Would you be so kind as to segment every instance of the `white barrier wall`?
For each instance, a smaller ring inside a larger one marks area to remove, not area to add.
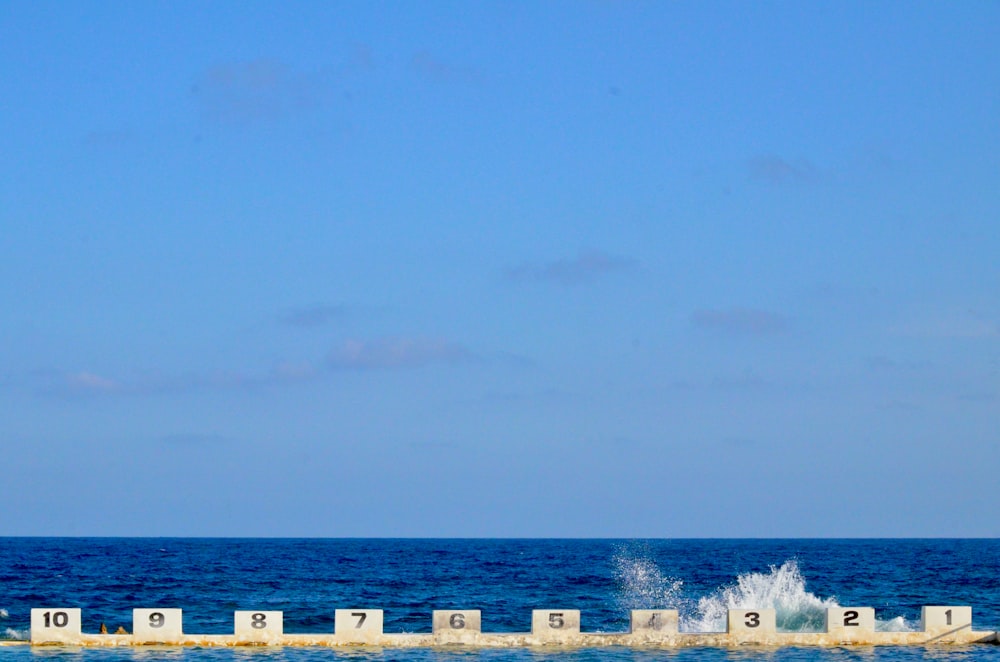
[[[481,610],[434,610],[432,617],[432,630],[435,635],[462,635],[477,634],[481,632]]]
[[[727,633],[732,634],[747,634],[756,637],[763,635],[770,635],[776,633],[776,611],[772,609],[729,609],[727,619]]]
[[[870,607],[837,607],[826,610],[824,632],[777,632],[775,609],[729,609],[726,632],[678,632],[678,610],[632,610],[629,632],[581,632],[580,610],[568,609],[533,609],[530,633],[483,633],[481,610],[435,610],[432,615],[433,633],[385,633],[382,609],[336,609],[334,633],[285,634],[282,611],[244,610],[234,612],[234,634],[183,634],[181,609],[149,608],[133,609],[133,634],[86,634],[81,632],[82,613],[79,608],[39,608],[31,610],[31,645],[122,646],[153,644],[210,646],[256,645],[421,647],[454,644],[476,647],[508,647],[537,645],[695,647],[753,645],[777,646],[918,645],[998,643],[996,631],[977,632],[972,629],[972,609],[968,606],[925,606],[921,611],[922,631],[876,631],[875,611]],[[28,642],[0,641],[0,648]]]
[[[34,608],[30,614],[31,632],[30,639],[32,644],[53,643],[73,643],[79,640],[82,632],[82,613],[80,608]]]
[[[966,629],[971,629],[972,611],[970,606],[923,606],[921,612],[921,629],[926,632],[933,633],[946,633]]]
[[[370,643],[383,635],[383,610],[377,609],[336,609],[335,614],[335,633],[339,641],[354,643]]]
[[[537,638],[548,641],[558,641],[580,633],[580,611],[568,609],[551,610],[537,609],[532,611],[532,635]]]
[[[679,614],[677,610],[632,610],[630,617],[630,633],[636,635],[642,635],[651,639],[662,638],[678,634]]]
[[[284,634],[283,627],[283,611],[235,611],[234,616],[234,633],[237,643],[274,643],[279,642]]]
[[[182,624],[182,609],[176,608],[135,608],[133,612],[133,642],[144,644],[171,643],[179,643],[183,637]]]
[[[868,639],[875,630],[875,613],[873,608],[867,607],[840,607],[838,608],[828,608],[826,612],[826,624],[825,629],[828,634],[836,636],[842,640]]]

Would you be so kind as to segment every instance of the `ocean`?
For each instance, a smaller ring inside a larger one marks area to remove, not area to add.
[[[84,632],[131,627],[134,607],[178,607],[184,610],[184,632],[200,634],[232,634],[234,610],[282,610],[285,633],[333,632],[335,608],[384,608],[385,632],[430,632],[433,609],[481,609],[483,632],[529,632],[532,608],[580,609],[583,631],[626,632],[631,608],[678,608],[681,631],[723,631],[728,608],[775,607],[779,631],[822,630],[825,608],[842,605],[875,607],[877,630],[918,630],[922,605],[971,605],[974,630],[1000,629],[1000,540],[804,540],[556,540],[60,538],[0,538],[0,640],[28,639],[32,607],[81,607]],[[972,646],[796,648],[592,648],[457,649],[128,647],[114,649],[0,646],[2,660],[35,660],[40,657],[75,658],[97,662],[132,659],[295,661],[326,659],[433,660],[501,659],[524,660],[731,660],[735,659],[816,660],[903,660],[933,658],[953,660],[1000,660],[1000,645],[981,644]]]

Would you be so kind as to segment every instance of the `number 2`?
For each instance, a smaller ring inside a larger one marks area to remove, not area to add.
[[[844,612],[843,624],[845,627],[850,626],[859,626],[858,620],[859,618],[859,612],[854,610],[849,610]]]

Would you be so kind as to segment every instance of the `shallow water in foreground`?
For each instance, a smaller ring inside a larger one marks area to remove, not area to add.
[[[103,539],[1,538],[0,543],[0,639],[26,639],[32,606],[81,606],[84,632],[96,632],[102,623],[130,628],[132,607],[182,607],[186,633],[231,633],[234,609],[271,609],[284,611],[285,632],[332,632],[334,608],[385,608],[385,632],[429,632],[432,609],[482,609],[484,632],[528,631],[532,608],[580,608],[583,631],[626,631],[629,608],[678,608],[683,631],[723,630],[727,607],[775,607],[780,631],[820,630],[827,605],[874,606],[880,630],[918,629],[920,606],[933,604],[972,605],[975,630],[1000,629],[1000,540],[365,540]],[[899,660],[935,658],[1000,661],[1000,646],[984,645],[965,648],[835,648],[639,650],[635,649],[400,650],[264,649],[56,649],[0,647],[3,660],[84,659],[96,662],[148,659],[251,661],[335,659],[424,660],[499,659],[621,660],[846,659]]]

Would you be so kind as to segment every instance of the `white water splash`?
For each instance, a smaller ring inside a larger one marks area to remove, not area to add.
[[[627,609],[679,608],[684,581],[665,576],[652,559],[622,551],[614,557],[614,569],[619,588],[618,603],[621,608]]]
[[[917,628],[901,616],[886,620],[882,620],[876,619],[875,630],[882,632],[905,632],[916,631]]]
[[[5,619],[9,617],[9,613],[6,609],[0,608],[0,619]]]
[[[6,628],[3,633],[3,635],[0,639],[14,640],[19,641],[26,641],[30,638],[28,630],[17,630],[13,628]]]
[[[826,609],[840,606],[835,597],[822,598],[806,590],[806,582],[795,560],[788,560],[780,566],[771,566],[768,572],[749,572],[738,575],[734,584],[722,587],[696,600],[685,595],[683,581],[664,574],[648,555],[623,550],[613,558],[615,575],[619,585],[618,604],[623,609],[673,608],[679,611],[681,632],[723,632],[727,628],[727,609],[775,609],[777,630],[788,632],[824,631]],[[913,631],[914,627],[900,616],[886,620],[876,620],[876,631]]]
[[[825,609],[839,606],[835,598],[822,599],[805,589],[805,581],[795,560],[788,560],[779,567],[771,566],[768,573],[751,572],[739,575],[735,585],[723,587],[713,593],[698,600],[697,613],[686,619],[682,618],[682,626],[691,631],[726,631],[727,609],[775,609],[777,630],[793,632],[802,631],[821,631],[825,626]]]

